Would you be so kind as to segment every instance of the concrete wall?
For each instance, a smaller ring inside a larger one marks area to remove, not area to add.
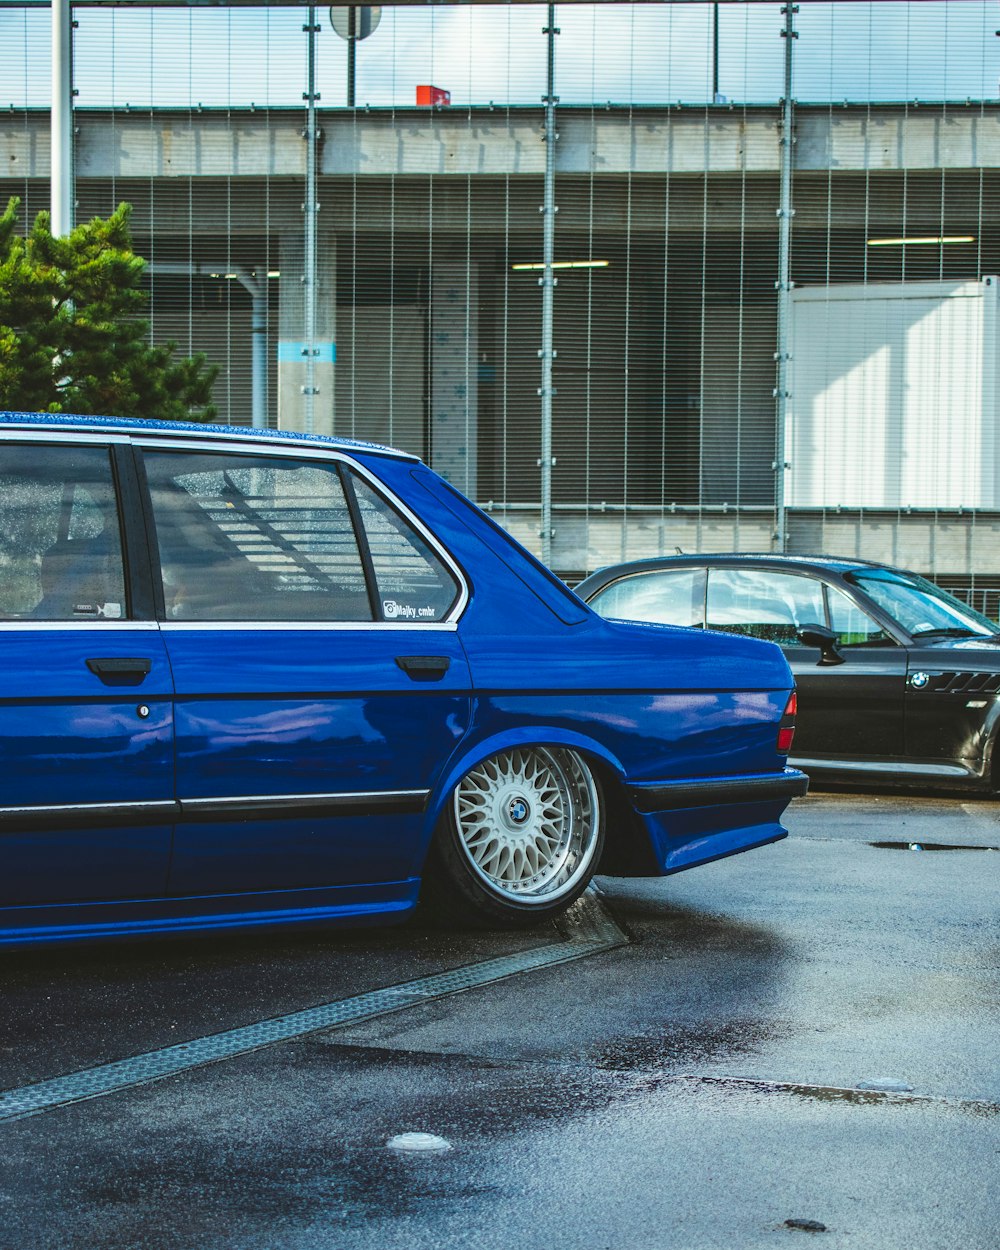
[[[970,578],[1000,571],[1000,514],[968,511],[907,513],[852,510],[821,512],[791,509],[787,515],[788,551],[793,554],[856,557],[922,572]],[[667,509],[661,514],[651,510],[591,512],[556,509],[553,567],[571,576],[617,562],[676,553],[765,552],[772,550],[773,514],[765,510]],[[490,510],[525,546],[536,547],[541,514],[535,509],[506,509],[498,503]]]

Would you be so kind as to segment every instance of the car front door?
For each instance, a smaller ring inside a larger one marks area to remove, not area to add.
[[[180,450],[146,447],[144,459],[163,585],[163,628],[176,686],[178,798],[181,806],[170,885],[173,894],[288,891],[379,882],[412,882],[417,872],[417,843],[426,796],[442,764],[469,726],[471,678],[454,622],[467,593],[459,573],[418,524],[389,502],[363,472],[332,457],[310,459],[252,448],[222,452],[195,446]]]
[[[707,597],[707,626],[767,639],[781,645],[795,677],[799,701],[794,753],[796,759],[843,757],[848,758],[897,757],[903,755],[903,709],[907,655],[844,592],[814,576],[760,568],[710,568]],[[809,624],[831,627],[837,635],[839,660],[799,641],[798,631]]]
[[[796,736],[796,756],[846,756],[862,760],[897,759],[905,755],[904,714],[907,661],[906,649],[894,641],[871,616],[834,584],[827,584],[828,624],[836,636],[834,646],[840,663],[828,664],[819,649],[798,644],[784,648],[805,701],[809,723],[801,740]]]
[[[175,805],[170,670],[157,624],[144,609],[143,547],[130,523],[139,518],[128,443],[20,437],[0,441],[0,590],[0,836],[3,848],[0,905],[30,909],[31,904],[122,900],[164,894]]]

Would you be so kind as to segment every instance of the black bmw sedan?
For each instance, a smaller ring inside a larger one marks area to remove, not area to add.
[[[781,644],[795,676],[798,692],[798,722],[793,763],[816,777],[1000,790],[1000,749],[995,748],[1000,726],[1000,626],[917,574],[855,559],[735,554],[667,557],[614,565],[591,575],[575,589],[601,616],[636,619],[752,636]]]

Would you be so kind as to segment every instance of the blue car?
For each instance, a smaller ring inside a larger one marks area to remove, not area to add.
[[[402,919],[421,899],[453,922],[515,927],[552,917],[582,893],[593,873],[656,874],[678,871],[782,838],[781,813],[807,779],[786,765],[795,720],[793,682],[779,647],[759,640],[603,620],[472,503],[414,457],[378,446],[277,432],[57,415],[0,413],[0,942],[13,943],[252,925]]]

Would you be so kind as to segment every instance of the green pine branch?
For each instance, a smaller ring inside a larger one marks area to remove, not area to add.
[[[17,231],[20,201],[14,197],[0,219],[0,408],[211,422],[218,414],[210,396],[218,370],[201,352],[189,357],[177,357],[177,343],[154,345],[149,342],[149,322],[142,317],[149,299],[141,284],[147,263],[132,251],[130,227],[131,206],[123,203],[106,219],[96,218],[75,228],[68,237],[52,236],[48,212],[39,213],[26,236]]]

